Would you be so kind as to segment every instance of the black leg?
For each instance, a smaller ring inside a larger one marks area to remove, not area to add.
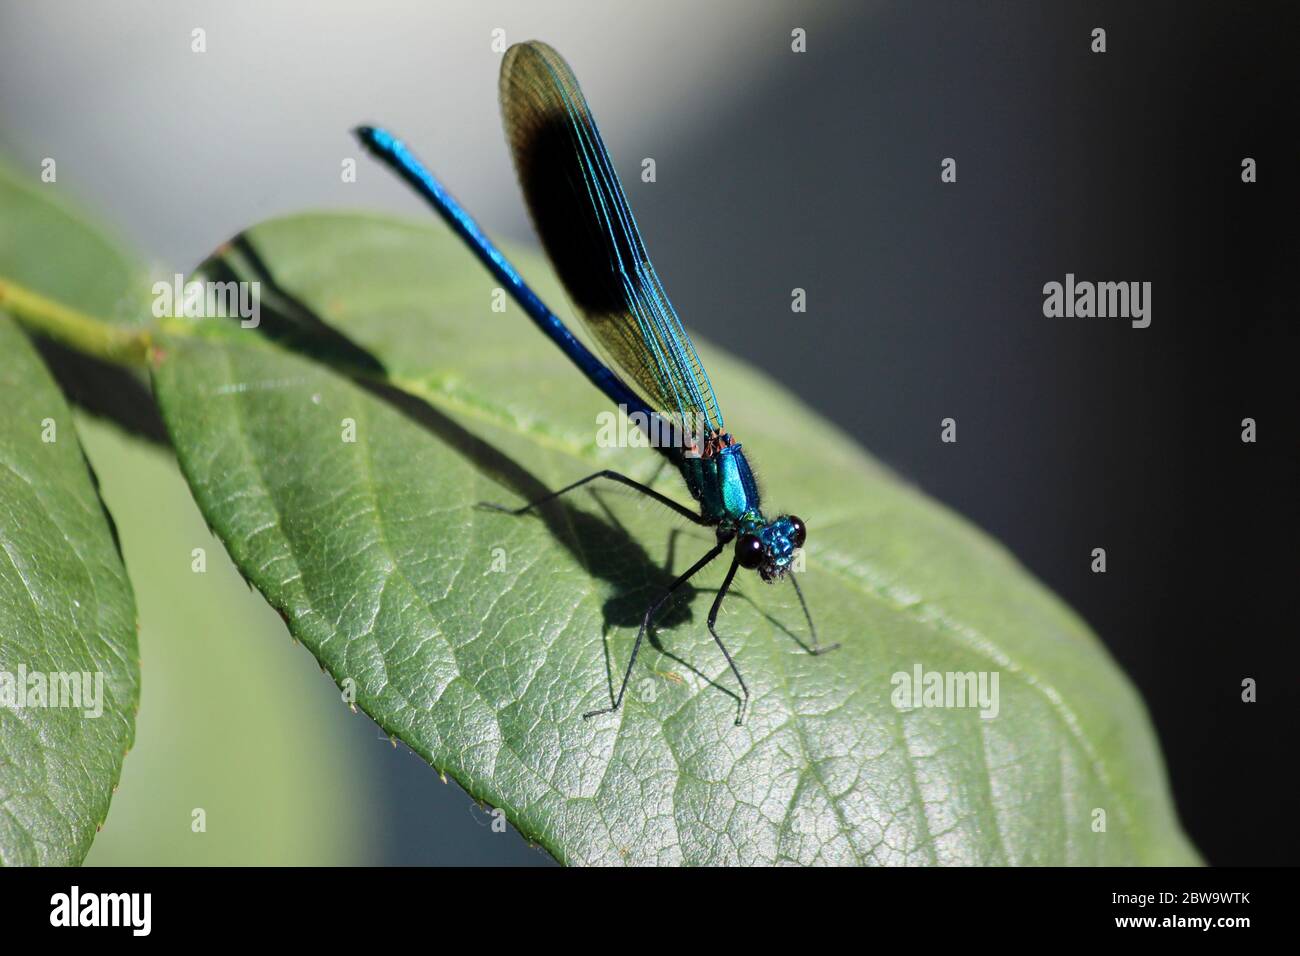
[[[709,522],[696,513],[651,488],[617,472],[610,470],[603,470],[584,478],[521,507],[513,509],[487,502],[480,503],[481,507],[514,515],[520,515],[595,480],[602,478],[618,482],[648,496],[696,524],[708,526]]]
[[[811,645],[808,649],[810,654],[814,656],[831,651],[840,647],[840,642],[823,647],[819,643],[815,626],[811,617],[809,610],[794,572],[790,572],[790,579],[795,589],[809,628]]]
[[[588,712],[583,714],[584,719],[616,711],[621,705],[641,644],[654,616],[662,605],[672,597],[674,591],[717,557],[721,552],[726,542],[719,542],[689,569],[670,584],[663,595],[650,605],[646,611],[640,628],[621,684],[612,706]]]
[[[715,598],[707,620],[708,628],[739,684],[742,696],[739,704],[737,717],[735,722],[737,726],[742,725],[749,698],[748,689],[732,657],[716,631],[715,626],[721,605],[730,587],[738,566],[738,562],[734,557],[727,574]]]

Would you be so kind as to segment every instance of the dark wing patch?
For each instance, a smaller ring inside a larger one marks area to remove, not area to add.
[[[503,120],[520,182],[535,227],[559,277],[601,351],[657,411],[680,420],[691,432],[723,428],[722,420],[708,377],[654,270],[619,181],[576,78],[561,57],[547,45],[531,41],[510,48],[503,61],[500,85]]]

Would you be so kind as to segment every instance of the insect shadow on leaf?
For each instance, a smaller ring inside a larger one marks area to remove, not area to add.
[[[386,382],[383,362],[321,317],[303,298],[281,284],[248,235],[240,233],[197,270],[199,277],[217,282],[260,282],[260,325],[250,332],[264,336],[285,350],[334,369],[457,452],[484,475],[525,501],[543,498],[552,490],[516,461],[421,398]],[[684,529],[670,529],[666,562],[660,567],[628,531],[605,500],[608,489],[589,492],[603,517],[581,508],[572,499],[554,499],[534,511],[557,542],[565,546],[586,572],[606,582],[613,593],[602,606],[602,631],[609,696],[613,696],[620,667],[615,663],[609,637],[617,630],[637,629],[651,600],[664,594],[681,569],[675,569],[677,537]],[[688,584],[679,588],[655,620],[655,628],[666,630],[692,622],[694,597],[705,591]],[[652,628],[648,639],[657,650],[739,702],[739,695],[664,648]]]

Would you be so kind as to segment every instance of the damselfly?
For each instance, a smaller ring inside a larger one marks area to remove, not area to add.
[[[641,423],[649,423],[660,439],[652,443],[679,471],[698,506],[698,513],[621,473],[604,469],[519,508],[494,508],[518,515],[599,479],[622,483],[716,534],[714,546],[668,586],[646,610],[613,705],[583,714],[587,718],[615,711],[621,706],[640,646],[658,611],[677,590],[732,545],[732,561],[710,610],[706,624],[740,686],[737,725],[744,719],[750,691],[716,628],[718,613],[738,568],[754,569],[764,581],[792,581],[810,630],[809,652],[815,654],[835,648],[819,646],[813,621],[791,566],[806,537],[805,523],[791,514],[768,520],[761,510],[758,486],[738,442],[727,431],[710,380],[651,263],[625,195],[585,99],[569,66],[551,47],[536,41],[514,45],[504,55],[499,86],[503,117],[518,176],[537,231],[557,273],[606,361],[591,353],[529,287],[505,257],[400,139],[380,127],[360,127],[356,134],[377,158],[393,169],[432,205],[541,329],[599,389]],[[661,440],[666,427],[673,440]]]

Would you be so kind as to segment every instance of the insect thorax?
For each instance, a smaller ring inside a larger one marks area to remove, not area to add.
[[[743,520],[755,515],[761,523],[759,492],[751,470],[739,444],[725,433],[708,437],[701,452],[683,455],[678,465],[692,494],[700,503],[702,517],[720,524],[720,530],[732,532],[738,529]]]

